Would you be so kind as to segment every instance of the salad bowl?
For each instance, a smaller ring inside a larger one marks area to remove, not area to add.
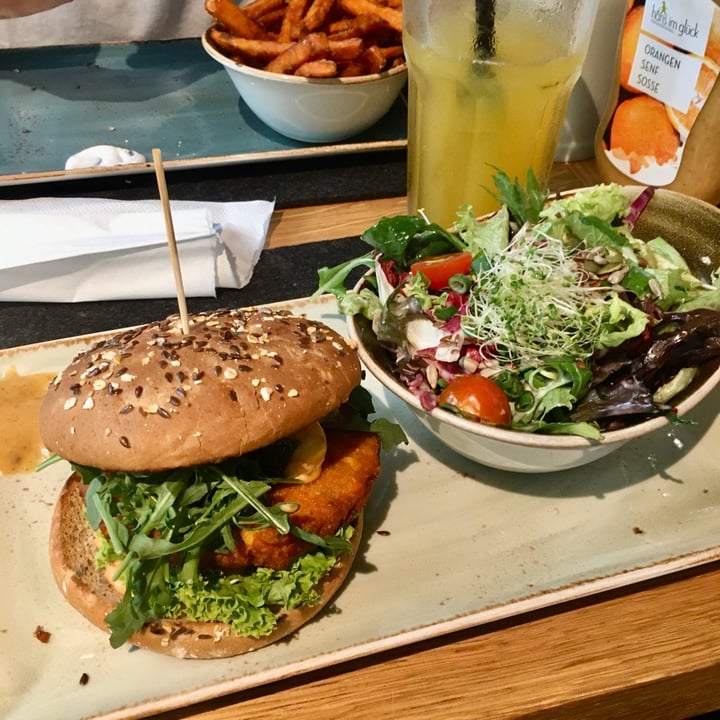
[[[485,423],[465,417],[441,406],[427,409],[418,396],[399,380],[394,369],[394,358],[378,340],[368,319],[360,314],[347,313],[348,335],[357,343],[358,352],[365,367],[387,390],[407,405],[422,425],[445,444],[462,455],[483,465],[507,471],[527,473],[547,473],[576,467],[601,459],[629,442],[663,428],[668,429],[670,421],[666,415],[658,415],[621,428],[604,430],[598,438],[591,438],[569,434],[545,434]],[[720,209],[704,202],[672,191],[658,189],[638,219],[632,236],[646,241],[658,237],[665,238],[682,256],[692,273],[705,282],[710,282],[712,272],[720,266]],[[720,381],[720,356],[702,364],[692,381],[672,399],[672,414],[684,421],[693,419],[688,414],[695,406],[712,393]],[[631,202],[643,192],[643,188],[628,186],[620,189]],[[358,281],[352,292],[359,292],[366,286],[371,272]]]

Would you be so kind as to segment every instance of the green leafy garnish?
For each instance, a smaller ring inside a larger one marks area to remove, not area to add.
[[[507,208],[520,225],[527,222],[536,223],[549,195],[548,190],[541,187],[537,178],[531,168],[528,169],[524,187],[517,178],[511,180],[509,176],[498,168],[493,168],[496,172],[493,181],[497,190],[494,196],[499,203]]]
[[[438,225],[418,216],[399,216],[392,218],[383,218],[362,234],[361,239],[376,250],[382,253],[385,259],[395,262],[400,269],[408,269],[412,263],[422,259],[462,249],[462,244],[455,235]]]
[[[111,645],[118,648],[152,619],[179,618],[228,622],[239,635],[260,637],[274,631],[277,607],[290,608],[319,601],[313,586],[335,563],[339,554],[350,550],[351,527],[339,530],[335,535],[323,537],[294,525],[291,514],[298,508],[289,503],[270,505],[263,499],[274,484],[289,482],[280,475],[295,445],[284,438],[271,446],[216,464],[207,464],[156,473],[103,472],[96,468],[74,464],[73,468],[87,485],[86,500],[87,519],[93,529],[104,532],[97,560],[101,566],[117,562],[115,577],[123,581],[126,589],[121,601],[107,617]],[[200,573],[201,558],[208,553],[222,553],[235,550],[235,529],[273,528],[280,535],[291,533],[316,548],[313,552],[298,559],[288,570],[278,571],[261,568],[254,572],[225,576],[216,571]],[[326,426],[377,433],[385,450],[408,439],[400,427],[384,419],[369,419],[374,412],[372,396],[359,385],[352,393],[347,403],[323,421]]]
[[[365,432],[373,432],[379,437],[383,451],[388,452],[395,446],[408,443],[408,439],[401,426],[383,417],[374,418],[371,422],[368,418],[374,411],[372,395],[362,386],[357,386],[351,393],[346,405],[352,408],[357,412],[349,414],[339,411],[330,415],[324,422],[327,426]]]
[[[260,477],[251,456],[245,459],[238,458],[220,465],[202,465],[153,476],[139,476],[121,472],[105,475],[91,468],[73,466],[85,477],[92,477],[87,495],[87,519],[95,529],[103,527],[107,535],[98,557],[103,562],[120,561],[115,576],[125,582],[126,590],[121,602],[107,617],[112,647],[119,647],[152,618],[188,617],[192,619],[224,618],[240,633],[254,637],[271,632],[274,626],[273,598],[267,605],[241,605],[251,583],[254,593],[272,598],[280,592],[286,597],[287,607],[313,598],[312,585],[318,580],[298,580],[298,574],[308,565],[326,571],[333,565],[338,554],[349,549],[344,531],[336,538],[323,538],[295,527],[290,520],[291,507],[286,504],[269,506],[261,500],[276,480]],[[240,575],[223,578],[219,573],[200,574],[200,558],[205,553],[231,551],[234,547],[233,535],[228,528],[252,528],[274,527],[281,535],[291,532],[317,547],[313,560],[300,560],[287,571],[264,571],[259,574],[269,583],[265,588],[259,579]],[[217,606],[210,617],[201,616],[196,609],[206,606],[212,597]],[[233,593],[234,616],[230,617],[227,611],[231,589]]]
[[[358,267],[365,267],[370,268],[374,267],[374,259],[372,253],[368,253],[331,268],[325,267],[318,270],[319,284],[312,297],[316,297],[326,293],[331,293],[337,296],[341,296],[345,294],[345,283],[349,275]]]

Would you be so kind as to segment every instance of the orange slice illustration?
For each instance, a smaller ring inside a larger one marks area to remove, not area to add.
[[[630,161],[630,173],[636,173],[644,167],[648,167],[652,160],[660,166],[675,159],[680,145],[680,138],[668,117],[664,104],[648,96],[638,95],[622,102],[618,105],[612,120],[610,138],[610,150],[615,157]]]
[[[720,72],[720,67],[708,58],[703,58],[703,64],[700,71],[692,100],[688,109],[683,112],[666,104],[667,114],[674,128],[685,138],[689,132],[712,89]]]

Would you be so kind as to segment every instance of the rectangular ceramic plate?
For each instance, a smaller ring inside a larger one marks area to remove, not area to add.
[[[64,171],[66,158],[89,146],[107,144],[136,150],[150,160],[153,147],[162,149],[164,164],[169,169],[265,161],[401,148],[406,145],[406,104],[402,96],[377,124],[360,135],[343,142],[315,145],[285,138],[261,123],[240,99],[225,70],[205,53],[198,38],[174,41],[0,50],[0,185],[151,171],[151,165]]]
[[[411,444],[384,458],[382,471],[366,513],[364,538],[354,572],[332,606],[289,639],[251,654],[230,659],[206,661],[180,660],[126,648],[111,650],[105,635],[90,625],[64,601],[52,578],[47,559],[47,535],[55,497],[68,472],[63,462],[39,474],[0,477],[0,576],[5,590],[0,594],[0,716],[6,719],[137,718],[444,634],[709,562],[720,557],[718,458],[720,423],[716,416],[720,394],[708,396],[694,415],[697,424],[666,427],[590,466],[552,475],[509,474],[475,465],[441,446],[406,410],[369,377],[366,384],[375,397],[377,411],[403,424]],[[59,369],[89,340],[83,337],[0,352],[0,373],[10,365],[25,373]],[[344,330],[344,320],[335,314],[334,299],[290,302],[290,309]],[[37,624],[53,634],[46,645],[32,637]],[[78,684],[83,672],[90,676],[87,685]]]

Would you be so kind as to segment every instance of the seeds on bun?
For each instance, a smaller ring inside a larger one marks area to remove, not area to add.
[[[275,309],[224,310],[194,316],[189,335],[183,334],[179,315],[122,333],[80,354],[53,382],[41,408],[42,439],[49,450],[73,462],[109,470],[150,471],[217,461],[265,446],[320,419],[344,402],[361,380],[359,358],[342,337],[326,326]]]
[[[362,512],[379,471],[380,431],[391,444],[405,440],[401,430],[382,421],[368,422],[368,397],[360,387],[361,372],[356,353],[340,335],[325,325],[278,310],[255,308],[192,315],[189,334],[184,334],[178,316],[119,333],[79,354],[52,382],[41,407],[41,433],[47,449],[70,462],[74,471],[58,498],[51,527],[50,554],[55,580],[68,601],[91,622],[110,631],[113,648],[128,643],[180,657],[226,657],[267,645],[303,625],[329,601],[349,571],[359,542]]]

